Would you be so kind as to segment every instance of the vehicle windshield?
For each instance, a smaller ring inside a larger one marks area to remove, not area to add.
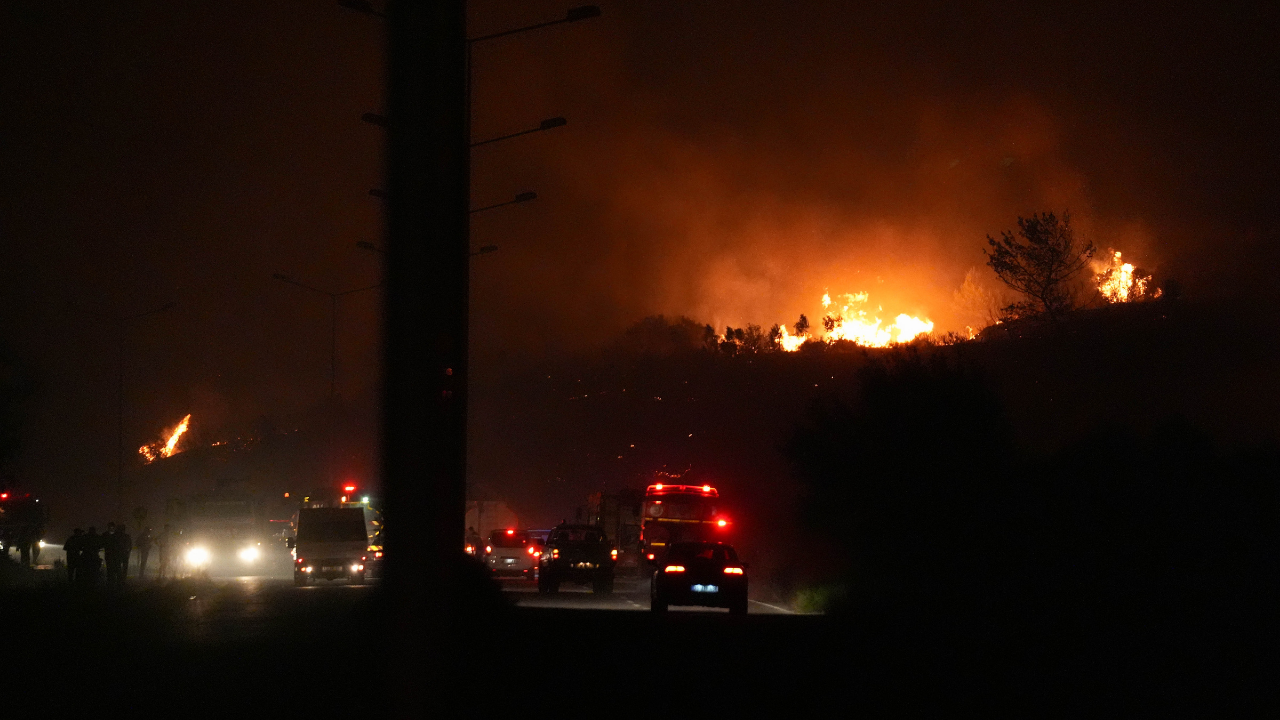
[[[362,513],[356,512],[326,513],[322,515],[300,517],[297,537],[298,542],[348,542],[352,541],[367,542],[368,537]]]
[[[529,543],[529,537],[523,533],[517,532],[509,535],[505,530],[495,530],[492,533],[488,544],[496,548],[518,548],[523,547]]]
[[[599,543],[603,541],[603,534],[599,529],[593,528],[562,528],[554,531],[551,536],[551,542],[564,543]]]
[[[736,552],[733,547],[727,545],[712,543],[681,543],[672,547],[668,556],[668,562],[688,562],[701,559],[721,563],[735,563],[739,561]]]

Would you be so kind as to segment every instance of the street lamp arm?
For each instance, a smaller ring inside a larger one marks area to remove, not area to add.
[[[356,293],[383,287],[384,283],[381,282],[377,284],[345,291],[332,294],[335,297],[340,297]]]
[[[564,18],[478,37],[467,39],[467,44],[472,44],[555,25],[575,22],[601,16],[601,12],[599,6],[587,5],[569,9]]]
[[[521,203],[536,199],[537,195],[533,192],[525,192],[517,195],[511,200],[470,210],[469,213],[473,214],[509,205]]]
[[[477,142],[471,143],[470,147],[476,147],[537,132],[553,129],[567,125],[567,120],[563,117],[556,117],[543,120],[537,128],[533,128],[502,136]]]
[[[281,273],[273,273],[273,278],[329,297],[336,297],[335,293],[333,293],[310,286],[297,281]]]

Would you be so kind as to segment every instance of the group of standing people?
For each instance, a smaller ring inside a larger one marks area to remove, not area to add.
[[[159,577],[163,577],[169,566],[170,533],[168,524],[157,538],[149,527],[142,531],[136,541],[128,533],[124,525],[110,522],[104,534],[99,534],[94,527],[89,527],[87,532],[77,527],[64,544],[66,559],[65,564],[69,581],[73,584],[88,587],[99,585],[102,581],[102,572],[105,565],[107,587],[122,587],[127,577],[130,557],[135,548],[138,553],[138,578],[144,577],[150,552],[153,545],[159,548]]]

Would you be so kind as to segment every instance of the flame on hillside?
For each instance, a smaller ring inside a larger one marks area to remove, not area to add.
[[[893,344],[909,342],[917,337],[932,332],[934,325],[932,321],[902,313],[887,323],[877,315],[884,309],[878,305],[875,311],[868,310],[869,294],[865,292],[838,295],[839,302],[834,301],[829,293],[822,296],[824,314],[822,325],[825,333],[820,340],[828,343],[843,340],[867,347],[886,347]],[[795,335],[788,333],[786,325],[781,325],[778,341],[780,347],[785,351],[794,352],[807,340],[819,339],[809,334],[807,328],[797,327]]]
[[[166,430],[161,440],[140,447],[139,452],[145,463],[150,463],[161,457],[170,457],[179,452],[179,442],[188,429],[191,415],[187,414],[175,427]]]
[[[1131,263],[1123,262],[1121,251],[1114,251],[1108,264],[1095,264],[1096,278],[1098,290],[1107,301],[1113,303],[1129,302],[1159,298],[1162,293],[1161,289],[1149,290],[1152,275],[1145,275]]]

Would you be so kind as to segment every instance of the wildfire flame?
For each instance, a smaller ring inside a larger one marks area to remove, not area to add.
[[[1112,303],[1128,302],[1151,298],[1158,298],[1163,292],[1158,288],[1149,294],[1148,289],[1152,276],[1148,275],[1144,276],[1138,275],[1134,265],[1122,261],[1122,252],[1114,251],[1109,264],[1094,269],[1098,271],[1096,278],[1098,289],[1102,296]]]
[[[143,457],[146,463],[150,463],[161,457],[170,457],[178,452],[179,441],[188,429],[191,415],[187,414],[172,430],[167,431],[167,438],[140,447],[139,452]]]
[[[885,324],[883,320],[862,308],[869,302],[869,293],[859,292],[840,296],[844,301],[837,305],[828,293],[822,296],[822,305],[827,314],[822,320],[825,331],[824,341],[830,343],[839,340],[845,340],[868,347],[885,347],[892,344],[909,342],[918,336],[932,332],[934,322],[904,314],[897,315],[891,323]],[[811,339],[808,334],[790,335],[783,324],[779,343],[783,350],[793,353],[805,341]],[[882,312],[883,308],[878,306],[876,312]]]

